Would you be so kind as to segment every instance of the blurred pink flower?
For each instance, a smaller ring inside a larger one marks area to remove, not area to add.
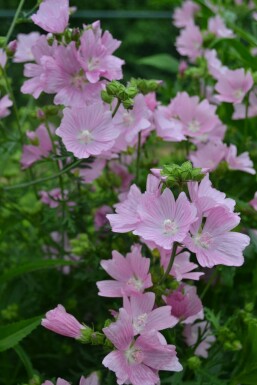
[[[96,230],[98,230],[102,227],[105,226],[108,222],[106,215],[112,213],[113,211],[111,207],[107,205],[103,205],[96,210],[94,216],[94,226]]]
[[[41,35],[37,32],[32,32],[28,34],[18,34],[17,36],[16,47],[14,56],[13,61],[17,63],[33,61],[35,60],[34,56],[32,52],[32,48],[36,43],[40,36]]]
[[[204,51],[204,56],[207,61],[208,69],[209,73],[217,80],[221,77],[220,76],[224,75],[228,69],[228,67],[222,65],[221,61],[217,58],[217,51],[214,49],[210,50],[208,49]]]
[[[7,55],[5,51],[5,49],[4,51],[1,47],[0,52],[0,67],[4,68],[6,64],[7,60]]]
[[[99,377],[97,373],[98,372],[94,372],[92,373],[88,376],[86,378],[83,376],[81,377],[79,385],[100,385],[100,382]]]
[[[253,84],[253,80],[252,76],[250,72],[246,72],[243,68],[235,70],[226,70],[225,74],[221,74],[215,86],[215,90],[219,93],[215,97],[220,101],[236,104],[241,103],[247,92],[252,88]]]
[[[249,118],[256,117],[257,115],[257,89],[256,87],[250,92],[249,97],[249,104],[247,112],[247,117]],[[244,104],[235,104],[234,107],[234,112],[232,118],[233,119],[235,120],[244,119],[246,118],[246,105]]]
[[[210,170],[211,171],[215,170],[219,164],[225,157],[227,152],[227,148],[225,144],[220,141],[212,141],[214,142],[209,142],[198,147],[197,151],[189,153],[189,158],[192,162],[194,167],[206,168]]]
[[[64,32],[64,31],[68,25],[69,19],[69,0],[43,0],[39,7],[38,12],[31,16],[32,21],[46,31],[52,33],[56,33],[58,34]]]
[[[200,30],[199,27],[192,23],[187,21],[187,25],[186,25],[185,29],[181,30],[180,34],[177,38],[176,40],[176,44],[175,44],[178,52],[183,56],[187,56],[189,59],[193,61],[198,57],[202,55],[202,50],[203,38]]]
[[[194,272],[192,271],[199,267],[198,266],[197,264],[190,262],[190,253],[186,252],[182,252],[176,256],[170,272],[171,277],[172,276],[179,282],[185,279],[194,280],[199,280],[200,278],[204,273],[202,272]],[[168,266],[171,256],[171,251],[169,251],[162,249],[160,254],[161,256],[161,264],[165,270]]]
[[[255,175],[256,173],[255,169],[253,167],[253,163],[249,156],[249,152],[245,152],[237,156],[237,148],[235,145],[231,144],[228,148],[226,156],[226,160],[228,164],[228,168],[232,170],[238,170],[242,171]]]
[[[228,29],[225,24],[222,18],[218,15],[216,15],[216,16],[209,19],[208,22],[208,31],[212,33],[216,36],[222,38],[234,38],[235,36],[232,30]]]
[[[106,164],[106,160],[99,157],[97,157],[90,163],[86,165],[86,167],[77,169],[79,170],[79,175],[84,183],[91,183],[101,175],[104,168],[105,168]]]
[[[178,8],[175,8],[173,16],[173,24],[178,28],[182,28],[187,27],[188,23],[194,21],[194,16],[200,9],[200,7],[195,3],[192,1],[188,0],[183,2],[182,7]]]
[[[200,340],[199,344],[197,345],[195,349],[194,354],[201,357],[206,358],[208,357],[208,348],[209,350],[211,346],[216,340],[216,339],[214,335],[212,335],[210,328],[206,321],[202,321],[204,322],[199,322],[192,325],[185,325],[183,333],[183,335],[188,346],[195,346],[196,343]]]
[[[257,192],[256,192],[253,199],[248,203],[257,211]]]
[[[0,118],[3,118],[8,116],[9,114],[10,116],[10,110],[8,108],[12,106],[13,104],[12,100],[10,99],[8,95],[6,95],[0,99]]]

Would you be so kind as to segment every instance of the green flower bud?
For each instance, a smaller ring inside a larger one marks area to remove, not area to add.
[[[89,326],[83,325],[86,327],[83,329],[81,329],[81,336],[78,340],[82,343],[88,344],[86,343],[91,343],[92,337],[93,333],[94,335],[94,331],[93,329],[88,327]]]
[[[126,88],[119,82],[117,81],[113,81],[109,82],[106,86],[106,90],[108,94],[108,95],[113,96],[117,96],[118,93],[121,89],[122,87]]]
[[[93,332],[91,336],[91,341],[92,345],[103,345],[105,344],[105,340],[106,338],[104,334],[99,332]]]
[[[107,92],[108,91],[102,90],[101,92],[101,96],[102,100],[106,103],[111,104],[114,98],[114,97],[109,95]]]
[[[195,370],[201,367],[201,362],[200,358],[196,356],[193,356],[191,357],[187,360],[188,366],[190,369]]]
[[[128,99],[123,101],[123,105],[125,109],[129,109],[133,107],[133,103],[134,103],[132,99]]]

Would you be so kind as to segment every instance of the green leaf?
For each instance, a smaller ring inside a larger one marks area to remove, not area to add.
[[[8,271],[0,276],[0,284],[4,283],[18,276],[35,271],[43,269],[53,268],[61,266],[70,266],[75,265],[79,262],[71,261],[61,260],[55,259],[57,260],[40,260],[35,262],[31,262],[12,268]]]
[[[0,352],[4,351],[13,347],[17,345],[21,340],[27,336],[40,324],[42,317],[43,316],[38,316],[33,318],[25,320],[24,320],[4,326],[0,326]]]
[[[154,67],[158,69],[167,71],[171,73],[177,73],[178,71],[178,60],[171,56],[172,55],[164,54],[158,54],[156,55],[150,56],[143,58],[139,60],[139,64],[144,65],[150,66]]]

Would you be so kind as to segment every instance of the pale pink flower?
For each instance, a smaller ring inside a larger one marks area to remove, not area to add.
[[[141,246],[137,245],[132,246],[130,253],[126,254],[126,258],[117,251],[112,251],[112,260],[102,260],[101,265],[103,268],[114,280],[97,281],[97,286],[99,290],[99,295],[107,297],[121,297],[124,295],[132,296],[141,293],[146,289],[152,286],[151,276],[149,272],[150,263],[150,259],[142,256],[141,251]]]
[[[64,115],[60,127],[56,130],[56,134],[61,137],[64,144],[68,151],[71,151],[78,159],[87,158],[91,155],[96,156],[110,149],[114,143],[115,138],[118,136],[118,132],[112,124],[112,119],[111,112],[104,106],[102,102],[99,102],[83,108],[66,108],[63,113]]]
[[[66,312],[65,308],[62,305],[58,305],[57,307],[51,310],[46,313],[46,318],[42,319],[41,324],[46,328],[58,334],[69,337],[77,339],[81,338],[81,331],[86,328],[76,320],[77,319],[72,315]]]
[[[203,321],[204,322],[199,322],[192,325],[185,325],[183,333],[183,335],[188,346],[195,346],[199,339],[200,337],[200,341],[199,343],[196,347],[194,353],[197,356],[204,357],[202,358],[207,358],[208,356],[208,350],[215,341],[216,339],[214,335],[212,335],[210,328],[207,322]]]
[[[257,192],[256,192],[253,199],[248,203],[257,211]]]
[[[249,97],[249,105],[247,111],[247,117],[249,118],[256,117],[257,115],[257,89],[256,87],[250,92]],[[235,120],[244,119],[246,118],[246,105],[244,104],[235,104],[234,107],[234,112],[232,118],[233,119]]]
[[[146,95],[145,96],[145,100],[146,104],[149,109],[149,110],[153,112],[155,110],[159,103],[158,102],[156,98],[156,94],[155,92],[151,92]]]
[[[101,158],[95,158],[92,163],[87,164],[85,168],[79,168],[79,175],[84,183],[91,183],[101,175],[106,165],[106,160]]]
[[[44,0],[40,5],[38,10],[36,14],[32,15],[31,18],[35,24],[39,26],[46,31],[52,33],[61,33],[65,30],[68,25],[69,19],[69,0]]]
[[[201,219],[194,223],[192,225],[190,230],[191,236],[188,235],[184,242],[184,243],[189,250],[196,254],[197,260],[202,267],[212,267],[219,264],[230,266],[240,266],[244,263],[243,250],[250,244],[250,239],[247,235],[230,231],[239,224],[240,218],[237,214],[230,212],[227,208],[221,207],[210,209],[205,224],[201,225]]]
[[[103,365],[115,373],[117,377],[117,383],[120,385],[127,383],[134,385],[157,385],[159,382],[158,370],[181,371],[182,367],[178,360],[176,353],[175,346],[167,344],[166,340],[155,331],[150,332],[140,336],[135,341],[133,328],[130,317],[124,309],[121,309],[119,319],[108,327],[103,329],[106,336],[114,345],[116,349],[105,357],[103,361]]]
[[[228,69],[228,67],[222,65],[221,61],[217,58],[217,51],[214,49],[210,50],[205,50],[204,55],[205,59],[207,60],[208,70],[211,75],[217,80],[221,77],[219,76],[225,75],[225,74]]]
[[[44,74],[42,76],[44,83],[44,92],[51,94],[56,94],[54,100],[54,104],[64,104],[65,106],[84,107],[85,104],[91,104],[100,98],[100,93],[102,86],[100,82],[96,84],[91,84],[89,83],[78,59],[78,54],[75,42],[72,42],[66,46],[60,46],[56,47],[53,57],[49,56],[43,59]]]
[[[52,149],[52,144],[47,131],[46,127],[42,124],[37,128],[35,132],[27,132],[27,137],[31,140],[31,144],[23,146],[23,152],[21,160],[21,164],[23,169],[25,169],[29,167],[38,160],[48,156]]]
[[[166,141],[179,142],[186,139],[182,130],[183,126],[181,122],[177,119],[176,111],[174,109],[174,103],[172,100],[168,106],[159,106],[154,113],[154,123],[156,126],[156,132],[159,137]]]
[[[249,152],[245,152],[237,156],[237,148],[234,144],[230,144],[229,148],[228,148],[226,156],[226,160],[228,164],[228,168],[232,170],[238,170],[242,171],[255,175],[256,173],[255,169],[253,167],[253,163],[249,156]]]
[[[138,187],[134,183],[131,187],[125,200],[121,202],[116,204],[115,207],[116,213],[107,215],[107,217],[110,222],[111,227],[113,232],[124,233],[131,231],[135,229],[137,224],[141,221],[138,212],[138,207],[141,201],[142,194]]]
[[[185,324],[193,323],[196,319],[203,319],[203,306],[201,301],[197,294],[196,287],[184,284],[179,284],[181,285],[177,289],[167,296],[163,296],[163,300],[164,300],[166,304],[171,306],[171,314],[176,323],[181,322]]]
[[[182,7],[178,8],[175,8],[173,16],[173,24],[178,28],[183,28],[187,26],[189,22],[193,22],[194,20],[194,16],[200,9],[200,7],[195,3],[192,1],[188,0],[183,2]]]
[[[112,213],[113,211],[111,207],[107,205],[103,205],[96,210],[94,216],[94,226],[96,230],[98,230],[102,227],[105,226],[108,222],[106,215]]]
[[[17,37],[16,48],[14,56],[13,61],[17,63],[33,61],[35,60],[34,56],[32,52],[32,48],[36,43],[40,36],[41,35],[37,32],[32,32],[28,34],[18,34]]]
[[[5,51],[5,49],[4,51],[1,47],[0,52],[0,67],[4,68],[7,62],[7,55]]]
[[[219,122],[217,115],[215,114],[216,110],[216,106],[211,105],[206,99],[200,102],[197,96],[190,97],[186,92],[178,94],[174,100],[174,109],[179,119],[182,124],[182,130],[183,134],[193,138],[198,137],[206,133],[212,131],[216,127]]]
[[[154,309],[155,301],[155,294],[151,292],[148,292],[144,294],[140,294],[136,296],[131,296],[130,300],[126,297],[123,298],[123,306],[130,318],[133,326],[134,335],[143,334],[147,333],[153,330],[158,331],[173,327],[177,323],[175,318],[171,314],[171,306],[162,306]]]
[[[0,99],[0,118],[3,118],[8,116],[9,114],[10,116],[10,111],[11,110],[7,109],[13,105],[12,99],[11,101],[8,95],[6,95]]]
[[[209,142],[206,144],[199,146],[198,150],[189,154],[189,158],[192,162],[194,167],[206,168],[210,171],[212,171],[216,169],[219,164],[225,157],[227,152],[227,148],[225,144],[220,141],[216,141],[212,142]]]
[[[171,189],[170,191],[167,187],[162,194],[154,199],[150,199],[148,194],[144,196],[138,208],[141,221],[137,225],[133,233],[140,236],[147,241],[154,241],[159,246],[165,249],[170,250],[174,241],[181,242],[185,238],[190,226],[196,219],[196,209],[188,200],[184,192],[181,192],[176,202]]]
[[[54,41],[52,45],[49,45],[46,35],[43,35],[37,39],[36,43],[31,47],[31,51],[36,63],[29,63],[25,64],[24,71],[24,76],[31,79],[26,80],[21,88],[21,92],[25,94],[29,94],[33,95],[33,97],[37,99],[41,93],[45,90],[46,84],[46,78],[44,75],[45,70],[44,63],[47,57],[52,57],[57,47],[56,41]]]
[[[190,262],[190,253],[186,252],[182,252],[176,256],[170,272],[171,277],[172,276],[179,282],[185,279],[194,280],[199,280],[200,278],[204,273],[202,272],[194,272],[195,269],[198,268],[198,265],[194,263]],[[161,258],[161,264],[165,270],[168,266],[171,256],[171,251],[169,251],[162,249],[160,254]]]
[[[212,187],[212,184],[209,178],[209,174],[207,174],[200,183],[196,182],[188,182],[188,189],[191,201],[196,207],[200,215],[208,215],[208,211],[212,208],[222,206],[226,207],[229,211],[233,212],[236,202],[230,198],[226,198],[226,194]]]
[[[228,29],[225,24],[222,18],[218,15],[216,15],[216,16],[209,19],[208,22],[208,31],[218,37],[223,38],[234,38],[235,36],[232,30]]]
[[[121,42],[113,38],[111,34],[107,31],[101,36],[100,23],[96,29],[96,30],[89,28],[84,31],[81,37],[80,42],[79,54],[78,59],[84,71],[87,78],[90,83],[95,83],[99,81],[101,77],[107,78],[109,80],[122,79],[122,66],[125,62],[112,54],[119,46]]]
[[[64,190],[63,192],[63,196],[62,197],[62,192],[60,188],[56,188],[49,191],[40,191],[39,194],[41,198],[41,202],[47,205],[52,208],[57,208],[62,201],[67,201],[68,197],[68,190]],[[73,206],[77,204],[74,202],[69,201],[65,203],[69,206]]]
[[[71,385],[70,382],[68,382],[65,380],[61,378],[58,378],[56,384],[57,385]],[[46,380],[48,381],[46,381],[43,383],[41,384],[44,385],[54,385],[52,381]]]
[[[83,376],[81,377],[79,385],[100,385],[100,382],[99,377],[97,373],[98,372],[94,372],[92,373],[88,376],[86,378]]]
[[[183,56],[187,56],[189,59],[193,61],[198,57],[202,55],[202,50],[203,38],[200,30],[198,26],[197,26],[191,22],[190,22],[186,25],[185,29],[181,30],[180,34],[177,38],[176,40],[176,44],[175,44],[178,52]]]
[[[241,103],[248,91],[252,88],[253,84],[253,80],[252,76],[250,72],[246,72],[243,68],[235,70],[227,70],[224,74],[220,75],[219,79],[215,86],[215,90],[219,93],[215,97],[220,101],[236,104]]]

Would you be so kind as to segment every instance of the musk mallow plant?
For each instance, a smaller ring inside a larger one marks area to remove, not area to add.
[[[3,228],[2,238],[19,247],[14,257],[3,261],[3,282],[25,273],[53,267],[53,275],[21,281],[18,312],[12,305],[0,312],[0,351],[13,348],[26,369],[29,384],[50,385],[68,385],[72,381],[81,385],[153,385],[171,383],[193,385],[203,384],[255,385],[257,320],[254,313],[256,264],[254,258],[257,224],[255,194],[256,139],[254,134],[255,100],[256,66],[251,59],[250,46],[255,41],[232,22],[237,16],[240,21],[240,7],[230,6],[228,15],[224,4],[187,0],[174,10],[173,23],[180,30],[175,46],[182,59],[178,76],[171,86],[162,81],[161,71],[157,80],[134,78],[124,82],[125,62],[116,51],[122,44],[108,31],[103,31],[99,21],[71,29],[68,18],[73,11],[68,0],[44,0],[26,16],[40,31],[17,35],[17,40],[9,41],[22,6],[23,0],[0,51],[0,62],[4,95],[0,101],[0,116],[3,133],[4,162],[12,153],[11,162],[20,168],[16,174],[12,168],[1,179],[4,185],[1,189]],[[30,355],[18,343],[41,322],[42,348],[41,357],[36,347]],[[24,73],[18,98],[9,75],[11,62],[24,66]],[[6,325],[6,320],[17,321],[20,314],[31,314],[32,309],[46,316]],[[35,256],[19,268],[20,259],[26,249]],[[8,223],[16,223],[18,217],[23,227],[15,226],[16,236],[9,230]],[[14,128],[10,133],[4,123],[11,118]],[[26,301],[20,299],[25,290],[31,290]],[[241,47],[239,38],[244,38],[250,45]],[[20,100],[28,100],[28,106],[19,106]],[[8,248],[3,241],[3,253]],[[16,290],[10,301],[18,295]]]

